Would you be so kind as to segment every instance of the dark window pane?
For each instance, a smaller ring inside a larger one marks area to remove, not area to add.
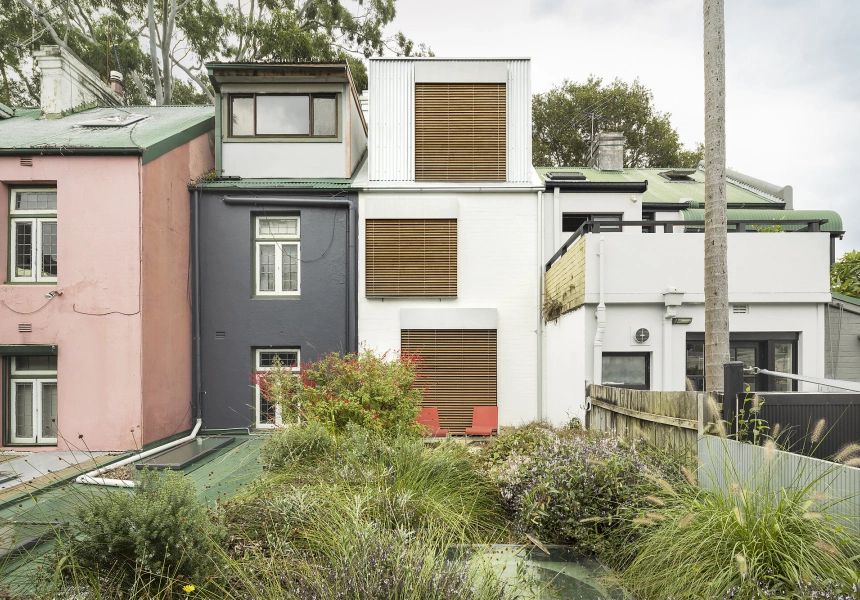
[[[687,377],[704,376],[704,342],[687,342],[686,347],[686,373]]]
[[[14,382],[15,388],[15,437],[22,438],[33,438],[33,411],[34,407],[33,396],[33,383],[29,382]]]
[[[254,97],[231,97],[232,107],[232,135],[241,136],[250,136],[254,135]]]
[[[298,265],[297,254],[298,248],[294,245],[284,245],[282,248],[282,291],[287,292],[293,292],[298,291]]]
[[[24,371],[30,372],[33,371],[57,371],[57,356],[53,355],[35,355],[31,356],[15,356],[15,372]]]
[[[310,134],[309,119],[309,96],[276,96],[256,96],[257,119],[256,130],[259,135],[306,135]]]
[[[50,192],[46,191],[23,191],[16,192],[15,207],[18,210],[32,210],[57,211],[57,193],[54,191]]]
[[[28,277],[32,275],[33,249],[33,222],[17,222],[15,225],[15,245],[16,249],[15,272],[16,276],[21,277]]]
[[[41,437],[46,438],[57,438],[57,421],[58,407],[57,382],[41,383],[41,391],[42,409],[41,413],[42,421],[42,428]]]
[[[646,357],[642,355],[608,355],[604,354],[602,358],[603,371],[602,372],[602,383],[608,385],[622,385],[645,386],[647,381],[647,365]]]
[[[283,367],[292,368],[297,366],[298,353],[294,351],[262,351],[258,354],[260,355],[258,368],[270,368],[274,366],[275,358],[277,357]]]
[[[57,277],[57,222],[42,222],[42,244],[41,251],[42,275],[52,277]]]
[[[275,291],[275,245],[259,245],[259,287],[260,291]]]
[[[793,343],[789,342],[774,342],[774,370],[783,373],[793,373]],[[772,377],[772,391],[792,391],[792,380],[786,378]]]

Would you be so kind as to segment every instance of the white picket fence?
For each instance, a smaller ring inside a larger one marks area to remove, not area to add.
[[[764,485],[774,489],[796,489],[810,485],[810,494],[820,493],[831,502],[835,502],[827,512],[833,515],[860,517],[860,469],[822,460],[712,436],[703,436],[698,439],[698,456],[701,462],[698,477],[700,485],[707,489],[727,489],[735,482],[743,489],[759,489]]]

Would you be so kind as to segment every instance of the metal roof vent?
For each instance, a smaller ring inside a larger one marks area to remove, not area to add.
[[[583,181],[587,178],[580,172],[550,172],[546,174],[551,180],[562,181]]]
[[[20,157],[19,161],[21,166],[32,167],[33,165],[32,157]]]
[[[124,127],[147,118],[145,115],[130,113],[118,113],[81,122],[77,126],[84,127]]]
[[[697,182],[691,175],[696,172],[695,169],[676,169],[662,172],[658,174],[668,180],[674,182]]]
[[[32,332],[32,324],[30,323],[19,323],[18,326],[18,331],[22,333],[28,333]]]

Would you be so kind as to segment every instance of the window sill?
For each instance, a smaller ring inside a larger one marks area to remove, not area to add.
[[[389,300],[436,300],[440,301],[445,300],[454,300],[458,299],[458,296],[455,295],[451,296],[364,296],[368,300],[382,300],[380,301]]]
[[[301,294],[270,294],[272,295],[264,294],[254,294],[251,299],[260,300],[276,300],[297,299],[301,299]]]
[[[57,287],[57,280],[51,281],[10,281],[6,280],[3,285],[33,285],[52,286]]]
[[[224,143],[342,143],[343,140],[341,136],[335,138],[329,137],[256,137],[249,136],[247,137],[225,137],[223,140]]]

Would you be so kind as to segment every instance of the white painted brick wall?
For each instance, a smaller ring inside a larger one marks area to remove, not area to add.
[[[434,192],[434,196],[457,199],[459,203],[458,232],[458,297],[452,300],[390,299],[365,299],[365,215],[369,206],[383,198],[390,198],[392,194],[367,192],[360,195],[358,332],[360,342],[378,351],[400,348],[400,308],[495,308],[498,312],[498,400],[500,425],[511,425],[537,419],[537,329],[539,316],[536,193],[478,193]],[[428,194],[403,192],[396,196],[401,199],[411,197],[426,200]]]

